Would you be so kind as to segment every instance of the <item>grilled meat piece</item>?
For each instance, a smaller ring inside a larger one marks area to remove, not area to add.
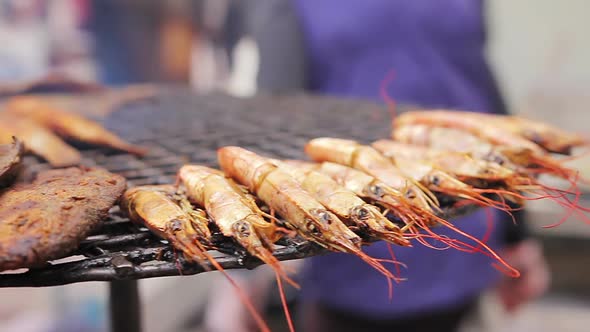
[[[114,205],[125,189],[126,183],[123,177],[98,169],[67,168],[58,170],[51,170],[40,173],[32,184],[19,184],[0,193],[0,270],[40,266],[47,261],[65,256],[78,247],[79,243],[95,229],[107,215],[110,208]]]
[[[53,106],[42,99],[29,96],[24,96],[13,98],[7,102],[6,107],[7,112],[12,115],[21,116],[31,120],[54,131],[59,135],[67,138],[93,144],[106,146],[137,155],[143,155],[147,153],[146,149],[138,146],[132,145],[113,133],[104,128],[103,126],[80,115],[68,112]]]
[[[13,142],[10,144],[0,144],[0,189],[10,185],[17,176],[21,169],[22,157],[24,150],[22,143],[15,138],[13,138]]]

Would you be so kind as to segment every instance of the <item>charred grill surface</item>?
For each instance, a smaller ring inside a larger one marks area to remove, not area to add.
[[[389,115],[386,109],[371,103],[306,96],[260,96],[248,99],[241,99],[220,95],[198,96],[187,90],[166,88],[154,97],[127,104],[108,116],[104,123],[105,127],[132,143],[147,147],[150,151],[145,157],[139,157],[105,148],[85,148],[82,152],[84,165],[103,167],[126,178],[129,187],[140,185],[174,183],[176,171],[185,163],[195,163],[217,168],[216,151],[222,146],[237,145],[261,154],[288,159],[306,159],[302,148],[310,138],[328,136],[354,139],[366,143],[379,138],[389,137]],[[0,287],[51,286],[79,282],[148,278],[204,272],[197,264],[186,262],[165,242],[151,234],[147,229],[133,224],[115,207],[109,212],[109,218],[100,229],[82,241],[79,248],[72,256],[29,271],[0,275]],[[214,241],[220,251],[214,255],[224,268],[253,268],[261,264],[259,260],[246,255],[230,241],[219,234],[214,234]],[[282,241],[274,254],[281,260],[297,259],[325,253],[319,246],[297,239]],[[37,173],[51,167],[34,156],[26,156],[23,178],[31,179]]]

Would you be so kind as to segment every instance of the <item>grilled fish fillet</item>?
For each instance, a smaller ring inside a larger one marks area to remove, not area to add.
[[[58,170],[51,170],[40,173],[32,184],[18,184],[0,193],[0,270],[23,268],[43,265],[46,261],[63,257],[76,249],[81,241],[107,217],[108,212],[125,190],[126,184],[124,177],[98,169],[67,168]]]

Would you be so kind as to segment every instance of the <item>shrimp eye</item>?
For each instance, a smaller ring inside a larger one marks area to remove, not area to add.
[[[436,175],[432,175],[430,179],[430,183],[435,186],[439,186],[440,184],[440,177]]]
[[[361,221],[365,221],[370,218],[371,215],[369,210],[366,207],[362,206],[358,206],[354,207],[352,212],[353,218],[354,219]]]
[[[319,220],[323,223],[325,223],[329,225],[332,223],[332,219],[330,215],[327,212],[323,211],[324,212],[319,212],[318,215]]]
[[[315,235],[321,234],[320,233],[313,221],[314,220],[308,219],[307,220],[306,227],[308,231]]]
[[[505,160],[502,156],[496,155],[495,154],[492,158],[492,161],[498,164],[499,165],[503,165],[505,164]]]
[[[380,186],[376,185],[373,185],[369,187],[369,192],[373,195],[377,197],[382,197],[384,193],[383,194],[383,190]]]
[[[405,192],[405,197],[409,199],[415,199],[416,197],[416,192],[412,189],[408,189],[406,193]]]
[[[182,221],[177,219],[173,219],[175,220],[172,220],[170,225],[172,232],[176,233],[182,230]]]
[[[251,231],[248,223],[244,221],[240,220],[240,221],[235,222],[232,226],[233,231],[240,237],[248,237],[251,233]]]

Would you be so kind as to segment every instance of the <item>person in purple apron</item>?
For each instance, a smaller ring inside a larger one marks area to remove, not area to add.
[[[410,104],[428,108],[443,108],[492,113],[506,113],[506,108],[485,57],[486,36],[483,2],[479,0],[447,0],[425,1],[388,0],[354,1],[326,0],[318,1],[300,0],[280,1],[258,0],[250,9],[255,18],[249,28],[259,47],[260,67],[257,80],[259,89],[273,92],[310,91],[317,94],[366,99],[384,103],[380,88],[388,73],[394,72],[394,78],[386,89],[398,105]],[[456,331],[465,317],[476,308],[480,296],[488,290],[498,289],[506,309],[511,310],[544,292],[548,284],[548,274],[539,245],[529,237],[521,219],[515,227],[506,215],[494,215],[493,228],[487,243],[523,274],[518,280],[505,277],[491,266],[492,260],[483,255],[461,252],[453,249],[437,251],[417,243],[411,248],[394,248],[397,259],[409,266],[401,271],[406,281],[394,285],[393,298],[389,300],[386,281],[380,274],[352,255],[333,254],[305,259],[300,276],[301,282],[299,330],[307,332],[356,331]],[[457,227],[478,238],[482,238],[487,230],[486,213],[482,210],[454,222]],[[390,258],[386,243],[375,243],[364,250],[373,257]],[[461,238],[448,229],[437,229],[438,234]]]
[[[383,102],[379,88],[389,72],[395,76],[387,88],[389,95],[399,104],[410,104],[428,108],[444,108],[493,113],[506,113],[506,108],[485,57],[486,35],[483,1],[477,0],[406,1],[402,0],[345,1],[331,0],[314,1],[290,0],[300,31],[304,48],[306,80],[304,88],[315,93],[346,97],[355,97]],[[488,244],[520,269],[524,276],[516,280],[505,277],[491,266],[492,261],[481,254],[471,254],[453,250],[436,251],[416,243],[412,248],[394,248],[397,259],[409,266],[401,272],[407,280],[394,286],[393,300],[389,301],[385,279],[356,257],[344,254],[331,254],[306,260],[301,273],[302,285],[303,331],[373,331],[403,328],[419,331],[453,331],[476,304],[480,295],[492,287],[501,287],[507,307],[512,308],[542,293],[547,286],[546,268],[538,245],[526,233],[521,220],[517,228],[498,214]],[[483,237],[487,228],[485,210],[453,222],[461,229],[479,238]],[[366,252],[374,257],[389,258],[385,243],[378,243],[366,248]],[[261,54],[261,75],[286,75],[278,68],[266,68],[264,60],[272,56]],[[439,229],[438,233],[457,237],[451,230]],[[259,81],[261,90],[265,88],[263,76]]]

